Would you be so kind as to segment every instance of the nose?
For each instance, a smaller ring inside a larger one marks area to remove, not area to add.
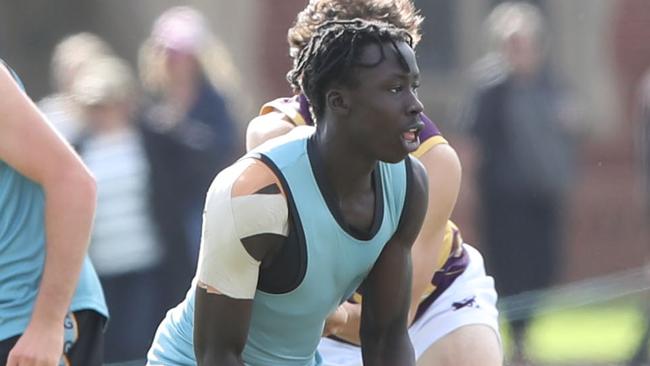
[[[411,115],[418,115],[424,111],[424,107],[422,103],[419,99],[416,93],[412,92],[410,93],[411,97],[409,101],[408,110],[408,114]]]

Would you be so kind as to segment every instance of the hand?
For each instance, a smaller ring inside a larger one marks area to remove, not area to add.
[[[8,357],[6,366],[58,366],[63,353],[64,337],[63,324],[59,325],[56,324],[47,326],[35,324],[30,324],[10,352]]]
[[[340,305],[336,310],[336,311],[329,315],[326,321],[325,326],[323,332],[323,336],[336,335],[343,326],[347,323],[349,315],[347,311],[343,305]]]

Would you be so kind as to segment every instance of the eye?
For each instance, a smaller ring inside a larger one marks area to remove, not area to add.
[[[414,82],[411,86],[414,91],[417,92],[417,91],[420,86],[420,82],[418,81],[419,82]]]
[[[400,85],[396,86],[394,86],[388,89],[390,93],[396,94],[400,93],[403,89],[404,88]]]

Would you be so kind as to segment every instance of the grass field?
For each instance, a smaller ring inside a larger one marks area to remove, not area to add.
[[[604,304],[556,311],[535,318],[531,324],[526,345],[530,359],[533,364],[546,365],[622,365],[630,358],[640,341],[646,322],[643,317],[642,306],[639,299],[629,298]],[[510,343],[507,326],[503,325],[502,330],[506,352],[510,350]]]

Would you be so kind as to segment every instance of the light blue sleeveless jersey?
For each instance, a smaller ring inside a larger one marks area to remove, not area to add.
[[[383,213],[380,224],[370,240],[361,240],[353,236],[341,227],[330,210],[317,183],[307,149],[308,137],[301,136],[287,143],[256,151],[267,164],[273,168],[282,181],[289,200],[290,210],[298,215],[292,217],[294,226],[297,220],[304,234],[307,263],[303,279],[295,289],[283,294],[271,294],[258,289],[255,295],[248,338],[243,354],[243,361],[250,366],[313,366],[321,364],[320,357],[316,351],[327,316],[352,294],[368,274],[385,245],[394,234],[398,226],[405,200],[407,185],[406,162],[395,164],[379,163],[378,169],[383,195],[382,209],[375,212]],[[192,345],[194,298],[194,282],[184,302],[169,312],[157,332],[149,357],[149,365],[185,365],[192,366],[196,364]],[[292,201],[295,207],[292,211]]]
[[[42,187],[28,179],[0,160],[0,341],[21,334],[29,323],[44,267],[46,246],[45,241],[44,205],[45,199]],[[97,276],[87,256],[85,257],[77,289],[72,301],[70,310],[75,311],[87,309],[96,311],[105,316],[108,315],[103,293]]]

